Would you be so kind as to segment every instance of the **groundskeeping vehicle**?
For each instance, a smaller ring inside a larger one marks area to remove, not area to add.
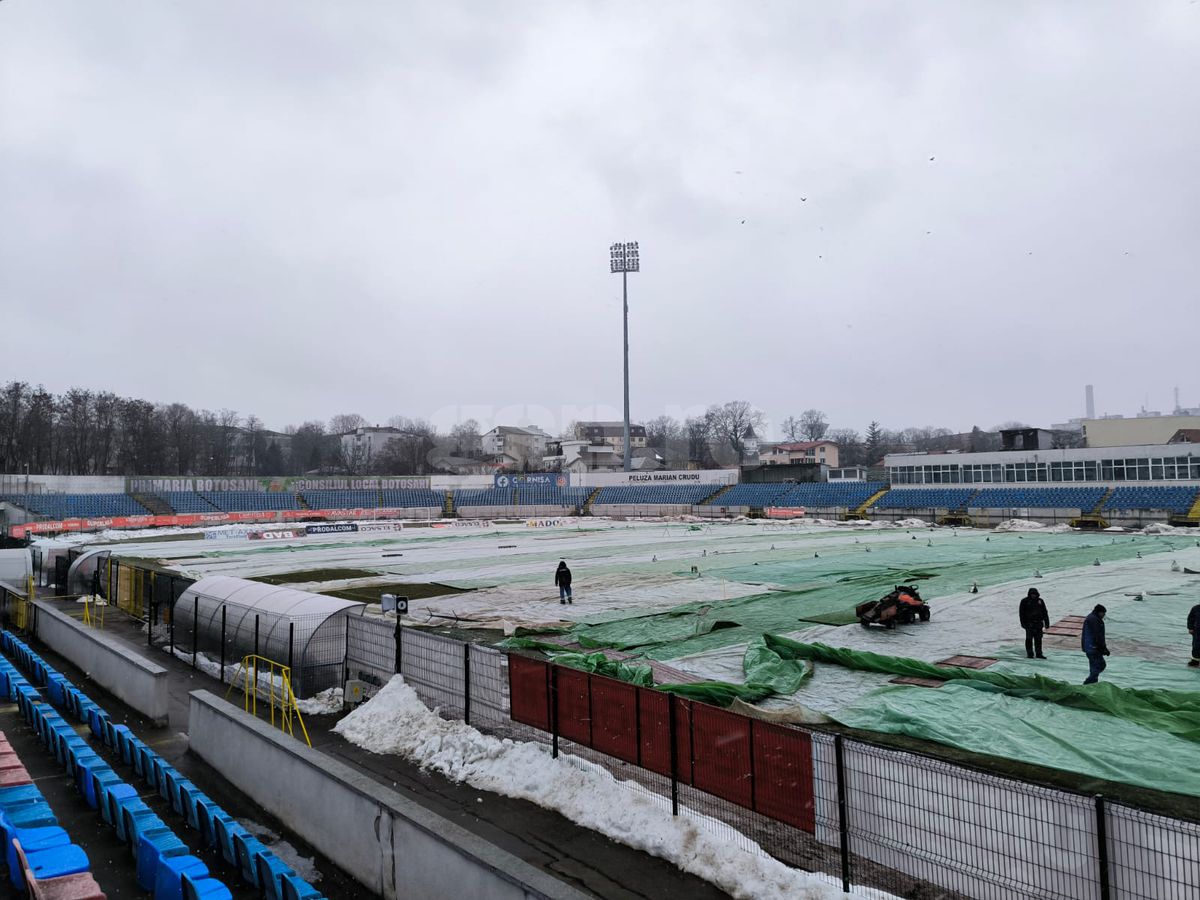
[[[901,585],[879,600],[866,602],[856,607],[856,614],[863,627],[880,626],[891,630],[898,624],[911,624],[916,621],[927,622],[932,614],[914,586]]]

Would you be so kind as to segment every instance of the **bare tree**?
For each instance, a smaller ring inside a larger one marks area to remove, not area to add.
[[[743,461],[745,450],[745,438],[747,429],[762,430],[765,420],[762,412],[756,409],[748,401],[730,401],[724,404],[711,406],[706,414],[712,436],[731,449],[738,462]]]
[[[712,461],[712,455],[710,446],[711,424],[707,416],[699,416],[686,419],[684,426],[687,443],[687,455],[689,463],[706,467],[711,467]]]
[[[367,425],[367,420],[359,414],[355,413],[343,413],[334,415],[330,420],[328,430],[331,434],[338,435],[350,433],[359,428]]]
[[[478,458],[482,451],[480,426],[477,420],[470,418],[454,425],[450,432],[450,436],[455,455],[471,458]]]
[[[801,440],[803,433],[803,423],[797,417],[791,416],[787,416],[781,423],[781,431],[785,439],[790,442],[797,442]]]
[[[647,446],[665,452],[670,444],[683,436],[683,427],[676,418],[667,415],[663,415],[655,418],[646,423]]]
[[[851,428],[841,428],[828,431],[826,438],[833,441],[838,447],[839,465],[844,466],[851,466],[860,465],[863,454],[862,438],[857,431]]]
[[[829,423],[826,416],[822,411],[815,409],[807,409],[800,416],[801,432],[807,440],[812,441],[822,440],[829,427]]]

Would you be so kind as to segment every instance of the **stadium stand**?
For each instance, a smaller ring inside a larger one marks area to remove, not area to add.
[[[602,488],[594,501],[595,505],[616,504],[628,504],[651,505],[659,504],[682,505],[691,505],[698,504],[718,490],[720,486],[711,484],[699,485],[646,485],[612,486]]]
[[[540,485],[522,485],[517,486],[517,505],[571,506],[580,507],[590,495],[592,489],[584,487],[563,487]]]
[[[428,489],[385,489],[380,492],[383,507],[412,508],[433,507],[442,508],[445,493]]]
[[[11,494],[0,497],[4,501],[23,508],[35,514],[53,519],[146,515],[150,512],[127,493],[98,493],[94,494]]]
[[[774,501],[782,497],[795,488],[795,484],[783,483],[781,484],[739,484],[732,486],[730,490],[713,499],[708,501],[706,505],[731,506],[745,506],[759,508],[775,505]]]
[[[199,495],[215,506],[218,510],[230,512],[241,511],[263,511],[300,509],[296,494],[282,492],[270,493],[247,491],[237,491],[235,492],[213,492],[203,493]]]
[[[1073,509],[1092,511],[1109,489],[1104,486],[1090,487],[1021,487],[981,489],[967,502],[967,508],[1005,509],[1012,508]]]
[[[165,492],[155,495],[165,500],[172,510],[178,513],[210,513],[218,510],[198,493],[190,492]]]
[[[380,491],[376,490],[307,490],[300,494],[310,509],[364,509],[377,508],[383,505],[380,498]]]
[[[959,510],[969,505],[969,500],[977,491],[973,488],[893,488],[886,493],[873,505],[872,509],[908,509],[921,510],[938,509]]]
[[[466,489],[454,491],[454,504],[456,508],[474,506],[505,506],[514,505],[515,491],[511,488],[492,488],[482,489]]]
[[[790,486],[793,489],[770,505],[780,507],[811,507],[815,508],[830,507],[856,507],[863,503],[880,490],[886,487],[885,483],[867,482],[850,482],[848,483],[808,483]]]
[[[1107,510],[1164,510],[1181,515],[1186,515],[1196,501],[1200,488],[1195,486],[1130,486],[1117,487],[1106,501],[1103,508]]]

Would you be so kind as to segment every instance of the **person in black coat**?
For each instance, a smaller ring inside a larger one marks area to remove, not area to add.
[[[1042,650],[1042,641],[1043,629],[1050,626],[1047,608],[1037,589],[1030,588],[1025,598],[1019,604],[1019,616],[1020,622],[1026,633],[1025,648],[1029,658],[1045,659]]]
[[[1187,627],[1192,636],[1192,641],[1191,658],[1188,664],[1191,667],[1200,667],[1200,604],[1196,604],[1190,611],[1187,620]]]
[[[1098,604],[1090,614],[1085,618],[1081,639],[1081,646],[1089,661],[1089,674],[1084,684],[1096,683],[1100,674],[1106,667],[1105,657],[1110,655],[1106,642],[1104,619],[1106,612],[1106,607]]]
[[[559,588],[560,594],[560,604],[572,604],[572,573],[564,559],[559,564],[555,574],[554,583]]]

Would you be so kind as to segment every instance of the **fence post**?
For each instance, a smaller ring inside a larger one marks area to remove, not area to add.
[[[1096,795],[1095,800],[1097,844],[1098,856],[1099,892],[1100,900],[1109,900],[1110,896],[1108,846],[1107,835],[1107,817],[1104,796]]]
[[[850,872],[847,799],[846,792],[843,740],[841,735],[835,735],[834,740],[838,802],[839,828],[839,845],[841,860],[841,873],[843,892],[850,893]]]
[[[220,683],[224,684],[224,672],[226,660],[226,633],[227,611],[227,605],[222,603],[221,630],[220,668],[219,679]]]
[[[559,750],[559,733],[557,691],[557,666],[549,665],[550,683],[549,697],[550,705],[550,714],[552,738],[552,758],[557,759]]]
[[[463,642],[463,649],[464,652],[463,659],[464,701],[464,724],[470,724],[471,695],[470,670],[470,664],[471,646],[470,642]]]
[[[402,666],[403,660],[403,645],[402,628],[399,616],[398,614],[394,632],[394,673],[403,674],[403,670]]]
[[[192,667],[194,670],[197,666],[198,644],[198,595],[194,597],[193,624],[192,661]]]
[[[676,718],[677,696],[674,692],[669,692],[668,697],[669,723],[669,735],[672,815],[678,817],[678,742]]]

